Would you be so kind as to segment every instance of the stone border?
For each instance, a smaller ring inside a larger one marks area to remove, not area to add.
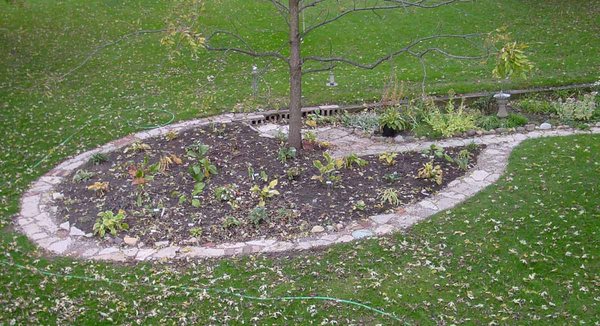
[[[55,216],[58,208],[52,204],[57,199],[53,187],[63,181],[95,153],[114,151],[138,141],[165,134],[170,131],[180,131],[213,123],[230,123],[234,121],[249,121],[258,118],[261,114],[225,114],[214,117],[184,122],[134,134],[111,142],[98,148],[83,153],[63,162],[36,181],[21,199],[21,210],[15,221],[19,228],[30,240],[53,254],[85,259],[116,261],[142,261],[163,259],[198,258],[216,257],[295,250],[302,250],[342,243],[373,236],[386,234],[406,228],[438,212],[455,206],[496,181],[506,168],[509,154],[515,146],[526,139],[550,136],[558,136],[574,134],[600,133],[600,124],[588,131],[582,131],[570,129],[538,130],[522,134],[496,135],[488,135],[466,138],[456,138],[437,141],[421,141],[399,144],[365,142],[356,152],[360,155],[371,155],[387,151],[402,152],[426,149],[435,144],[446,147],[463,146],[473,142],[477,144],[484,144],[488,147],[480,153],[476,166],[464,176],[453,181],[445,188],[436,194],[417,203],[408,205],[399,213],[372,216],[362,221],[354,221],[341,230],[288,241],[265,239],[234,243],[225,243],[213,246],[188,246],[136,247],[105,246],[73,226],[69,227],[68,222],[59,225]],[[338,144],[340,148],[346,147],[343,139]],[[344,155],[343,150],[333,154]]]

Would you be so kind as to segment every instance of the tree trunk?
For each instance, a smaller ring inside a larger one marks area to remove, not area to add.
[[[301,133],[302,121],[301,105],[302,71],[302,66],[300,48],[299,17],[299,0],[289,0],[289,11],[290,15],[289,19],[290,31],[290,58],[289,62],[290,76],[290,103],[289,107],[290,113],[289,126],[288,143],[290,147],[295,147],[299,152],[302,148],[302,137]]]

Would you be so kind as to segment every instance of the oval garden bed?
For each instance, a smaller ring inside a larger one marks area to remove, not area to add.
[[[186,245],[208,245],[218,243],[244,241],[266,238],[283,240],[341,229],[353,221],[359,221],[373,215],[384,213],[427,196],[463,174],[475,161],[481,149],[475,146],[464,148],[436,148],[424,153],[412,152],[361,157],[360,153],[344,158],[331,158],[321,143],[297,154],[286,148],[282,140],[262,137],[253,129],[242,123],[209,125],[148,139],[107,154],[96,154],[67,181],[60,183],[54,190],[59,193],[57,217],[69,222],[88,235],[94,234],[108,243],[121,244],[124,238],[130,244],[156,245],[163,243]]]

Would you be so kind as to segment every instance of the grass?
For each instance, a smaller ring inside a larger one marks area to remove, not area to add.
[[[257,323],[302,324],[326,320],[363,324],[392,322],[361,309],[330,303],[304,302],[256,302],[210,292],[158,288],[158,284],[243,289],[253,295],[319,294],[358,300],[397,314],[408,321],[431,322],[568,323],[598,320],[598,215],[600,144],[598,135],[529,141],[514,153],[506,177],[462,206],[419,225],[406,235],[334,247],[321,253],[306,253],[291,259],[253,257],[194,264],[186,267],[141,265],[128,266],[45,258],[23,237],[7,228],[0,232],[1,260],[58,273],[129,281],[132,285],[124,289],[121,285],[44,276],[10,266],[0,267],[0,324],[14,319],[27,324],[77,323],[86,324],[175,322],[180,319],[201,323],[236,323],[258,317]],[[162,28],[170,9],[167,2],[133,1],[30,1],[22,8],[0,3],[0,54],[5,60],[0,61],[0,227],[7,227],[18,208],[18,199],[29,183],[68,156],[152,124],[158,124],[171,118],[162,109],[175,113],[177,121],[237,109],[253,110],[256,104],[277,106],[285,102],[287,80],[283,65],[274,63],[262,78],[260,99],[251,101],[250,70],[253,62],[264,68],[269,63],[231,55],[202,54],[196,60],[186,54],[171,61],[157,34],[135,37],[107,48],[59,83],[56,78],[81,62],[93,48],[134,30]],[[329,38],[336,52],[371,58],[390,50],[385,46],[439,30],[447,32],[489,31],[507,24],[515,39],[529,43],[536,70],[530,81],[515,81],[514,87],[588,82],[597,79],[597,7],[594,2],[528,1],[505,0],[468,3],[432,11],[402,12],[381,16],[350,17],[336,28],[322,30],[305,41],[306,52],[329,54]],[[370,100],[378,98],[390,71],[396,71],[400,80],[416,83],[422,78],[419,63],[400,56],[393,63],[368,72],[342,67],[336,68],[337,88],[323,87],[327,74],[316,74],[305,78],[305,104]],[[277,18],[256,2],[232,0],[207,8],[207,23],[239,26],[242,14],[255,13],[247,35],[267,48],[275,46],[285,36]],[[490,76],[491,66],[432,57],[429,61],[429,92],[444,92],[451,88],[459,92],[498,88]],[[458,44],[447,44],[455,50],[469,50]],[[215,75],[215,82],[206,82],[209,75]],[[67,138],[66,146],[55,147]]]

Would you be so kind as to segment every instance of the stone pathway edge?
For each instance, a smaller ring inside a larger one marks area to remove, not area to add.
[[[488,147],[480,153],[476,166],[467,172],[464,176],[453,181],[439,192],[419,202],[405,206],[399,213],[372,216],[363,221],[357,221],[347,226],[343,230],[286,241],[271,239],[259,239],[252,241],[219,244],[212,247],[197,246],[134,247],[102,246],[97,239],[87,237],[77,228],[58,224],[55,216],[57,210],[53,203],[54,186],[63,181],[95,153],[114,151],[138,141],[165,134],[170,131],[180,131],[213,123],[227,123],[256,119],[259,114],[225,114],[213,117],[188,121],[130,135],[78,155],[60,164],[33,183],[29,189],[21,198],[21,209],[15,220],[18,229],[37,245],[55,255],[84,259],[112,261],[142,261],[168,259],[185,259],[219,257],[250,254],[302,250],[348,242],[369,237],[383,235],[407,228],[424,219],[446,209],[452,208],[498,180],[506,168],[509,155],[513,148],[526,139],[553,136],[561,136],[575,134],[600,134],[600,126],[592,127],[587,131],[567,129],[538,130],[522,134],[488,135],[463,138],[454,138],[437,141],[422,141],[400,144],[392,144],[382,143],[357,153],[364,156],[389,151],[399,152],[419,150],[429,148],[431,144],[437,144],[444,147],[463,146],[473,142],[477,144],[484,144]]]

